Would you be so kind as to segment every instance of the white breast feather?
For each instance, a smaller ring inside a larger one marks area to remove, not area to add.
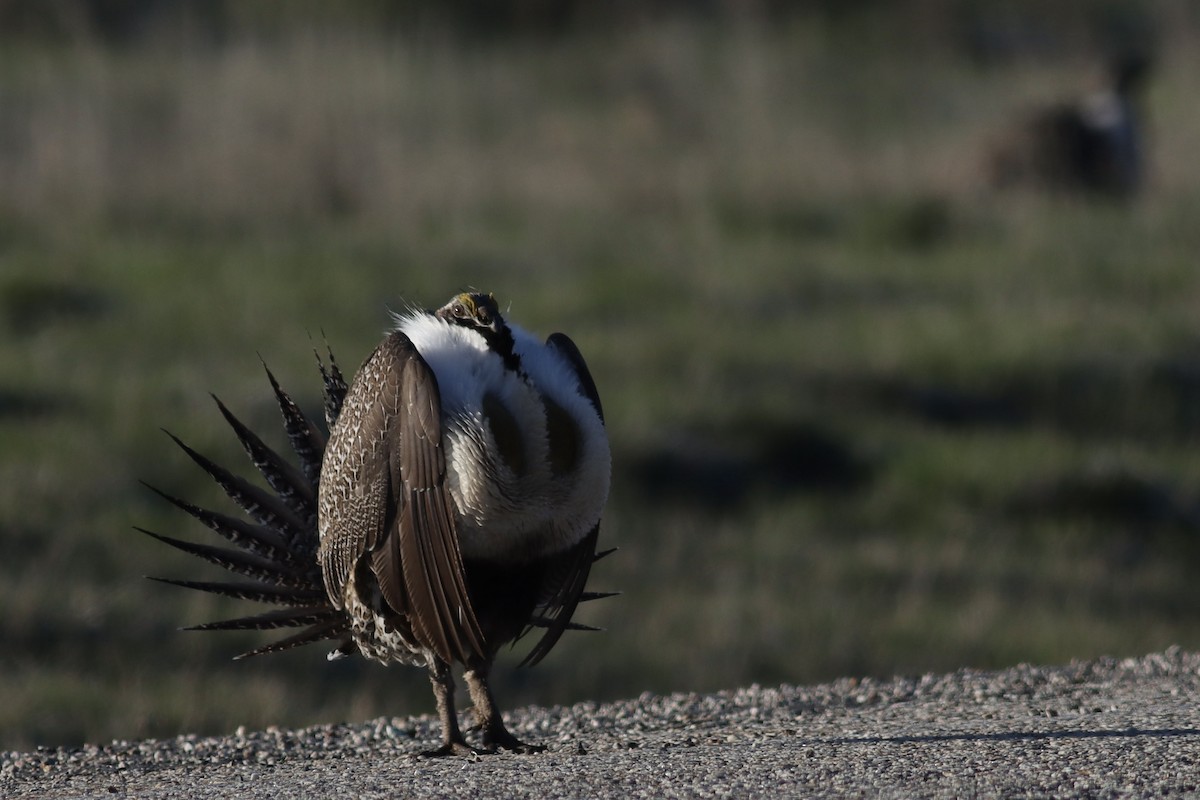
[[[611,458],[605,429],[589,400],[583,396],[570,365],[558,353],[527,332],[510,325],[528,382],[505,368],[501,358],[488,350],[486,342],[475,332],[421,312],[397,317],[397,329],[405,333],[436,375],[442,398],[444,443],[448,465],[448,485],[458,507],[460,545],[465,556],[500,558],[532,552],[554,552],[578,542],[598,521],[609,490]],[[483,397],[486,392],[494,393],[516,418],[523,433],[529,470],[517,477],[487,452],[495,446],[484,422]],[[545,410],[539,392],[561,406],[580,427],[582,447],[577,469],[570,475],[553,477],[549,468]]]

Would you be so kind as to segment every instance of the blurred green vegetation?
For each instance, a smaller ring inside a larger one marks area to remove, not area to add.
[[[615,450],[615,483],[603,540],[622,549],[595,569],[593,587],[625,592],[582,613],[608,632],[573,636],[536,671],[502,670],[501,704],[570,702],[666,691],[1070,659],[1200,644],[1200,597],[1192,590],[1200,560],[1200,189],[1197,21],[1185,3],[1128,4],[1164,31],[1148,104],[1153,118],[1152,176],[1146,193],[1127,206],[987,185],[987,152],[1023,108],[1088,86],[1098,61],[1095,32],[1120,4],[1079,4],[1045,31],[1007,23],[1015,45],[983,63],[946,23],[954,4],[938,4],[916,27],[903,24],[915,3],[862,9],[853,22],[827,15],[682,17],[467,46],[455,38],[339,24],[199,41],[158,38],[114,48],[92,38],[9,41],[0,53],[0,661],[0,748],[358,719],[431,710],[427,681],[419,671],[326,660],[318,649],[232,664],[253,637],[176,632],[240,606],[143,581],[142,574],[205,577],[212,571],[132,531],[133,524],[203,540],[205,533],[142,488],[139,478],[196,501],[221,504],[220,494],[158,429],[163,426],[222,463],[247,463],[207,394],[211,391],[276,444],[284,443],[259,357],[315,417],[321,412],[312,348],[327,339],[345,368],[358,364],[387,326],[387,308],[437,304],[464,285],[495,291],[525,328],[568,331],[585,352],[602,393]]]

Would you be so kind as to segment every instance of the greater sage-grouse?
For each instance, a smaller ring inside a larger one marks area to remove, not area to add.
[[[1007,132],[1004,140],[997,143],[991,155],[992,183],[997,186],[1025,183],[1039,183],[1054,190],[1123,199],[1132,199],[1141,188],[1145,177],[1145,147],[1143,125],[1142,96],[1151,68],[1151,59],[1138,51],[1114,58],[1109,67],[1110,85],[1075,102],[1057,103],[1041,109]]]
[[[462,665],[483,747],[529,752],[543,749],[520,742],[505,727],[489,686],[489,674],[498,650],[536,627],[544,630],[521,664],[537,664],[568,629],[589,629],[571,621],[579,602],[608,595],[584,591],[592,563],[607,553],[597,553],[598,526],[610,483],[610,453],[597,389],[576,346],[560,332],[543,342],[505,320],[491,294],[460,294],[435,312],[413,311],[395,317],[395,328],[364,363],[348,388],[333,358],[321,363],[329,442],[268,373],[300,470],[272,450],[217,400],[218,406],[272,491],[240,478],[174,439],[251,518],[221,514],[158,492],[239,548],[213,547],[144,532],[252,580],[233,582],[205,582],[158,578],[171,584],[285,607],[268,613],[196,626],[202,630],[302,627],[299,633],[237,657],[276,651],[323,640],[339,640],[330,659],[357,653],[380,662],[427,666],[443,730],[442,744],[428,755],[472,754],[456,719],[451,665]]]

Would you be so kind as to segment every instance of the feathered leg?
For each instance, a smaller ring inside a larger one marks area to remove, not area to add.
[[[440,659],[433,658],[429,669],[430,679],[435,697],[438,713],[443,729],[443,742],[440,747],[421,753],[427,757],[439,757],[453,755],[471,756],[480,753],[466,743],[458,723],[454,703],[454,681],[450,666]]]
[[[506,750],[523,753],[533,753],[545,751],[545,746],[531,745],[520,741],[507,730],[489,685],[490,663],[485,663],[466,670],[464,675],[474,707],[474,713],[477,724],[481,731],[484,747],[491,752],[498,747]]]

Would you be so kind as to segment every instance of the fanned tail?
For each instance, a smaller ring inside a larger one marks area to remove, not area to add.
[[[598,523],[585,539],[561,556],[558,568],[561,573],[569,576],[553,595],[541,602],[524,630],[517,638],[521,638],[534,628],[544,628],[544,632],[519,666],[533,666],[540,662],[549,652],[566,631],[599,631],[603,629],[571,621],[579,603],[592,601],[617,596],[620,592],[606,592],[584,591],[592,564],[616,551],[616,547],[597,553],[595,547],[600,529]]]
[[[152,580],[199,591],[278,606],[273,611],[193,626],[188,630],[263,630],[302,628],[296,633],[235,657],[242,658],[332,639],[342,639],[337,651],[343,653],[352,648],[348,616],[328,602],[318,558],[317,493],[326,437],[288,395],[263,364],[280,410],[288,441],[299,462],[298,467],[270,447],[214,396],[219,410],[271,491],[265,490],[208,459],[168,432],[173,441],[223,489],[249,519],[203,508],[146,484],[149,488],[220,536],[233,547],[223,547],[194,543],[137,528],[140,532],[249,580],[233,581],[198,581],[159,577]],[[325,413],[330,426],[336,421],[347,387],[330,350],[328,368],[317,356],[324,386]]]
[[[326,344],[326,350],[329,361],[328,368],[317,350],[313,349],[323,381],[325,405],[324,409],[327,422],[331,430],[340,413],[343,401],[348,391],[348,386],[342,373],[336,363],[332,350]]]
[[[326,443],[326,436],[299,408],[281,388],[275,377],[264,363],[264,369],[271,384],[284,420],[284,425],[291,447],[301,461],[301,469],[312,486],[318,486],[322,459]],[[333,421],[328,423],[332,430]]]

